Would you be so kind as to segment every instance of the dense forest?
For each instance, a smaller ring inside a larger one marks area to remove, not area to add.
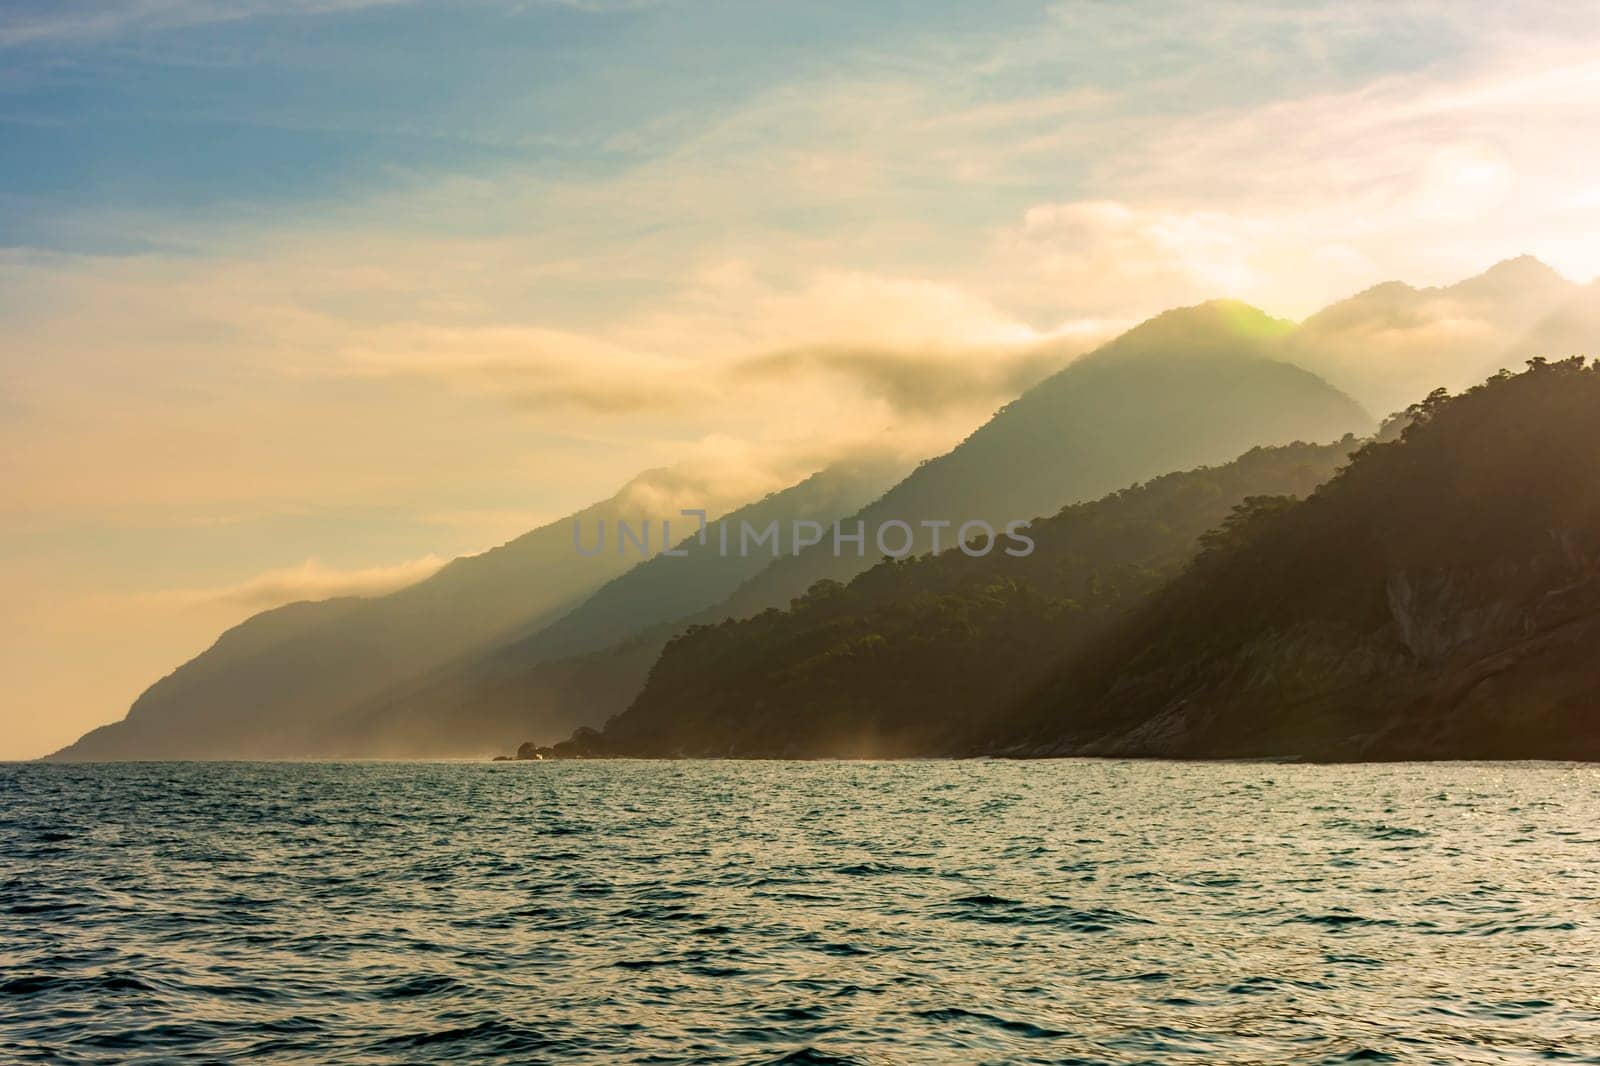
[[[1397,439],[1364,447],[1345,470],[1303,502],[1253,498],[1203,541],[1203,550],[1178,580],[1079,653],[1025,701],[995,750],[1163,755],[1304,756],[1322,758],[1481,757],[1594,757],[1600,754],[1600,656],[1600,478],[1600,370],[1576,356],[1558,363],[1535,359],[1522,374],[1503,373],[1457,397],[1438,391],[1417,407]]]
[[[1246,498],[1267,494],[1305,494],[1328,477],[1358,444],[1353,436],[1335,444],[1258,448],[1223,466],[1167,475],[1090,503],[1072,505],[1032,525],[1033,553],[1019,558],[997,549],[979,557],[957,550],[883,562],[846,584],[824,579],[785,609],[690,629],[668,644],[631,709],[611,721],[603,736],[587,730],[560,752],[613,750],[640,753],[807,755],[929,754],[960,750],[982,742],[995,716],[1039,683],[1070,649],[1081,645],[1174,574],[1195,549],[1198,538]]]

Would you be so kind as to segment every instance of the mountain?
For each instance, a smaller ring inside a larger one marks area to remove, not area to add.
[[[1460,396],[1431,395],[1398,440],[1364,448],[1341,474],[1305,501],[1251,500],[1211,537],[1193,566],[1129,619],[1091,644],[1027,700],[993,747],[1018,753],[1318,758],[1600,758],[1600,371],[1579,357],[1496,377]]]
[[[254,758],[365,754],[432,754],[481,751],[500,745],[503,732],[597,720],[631,695],[652,656],[682,618],[710,620],[784,604],[822,577],[850,577],[878,558],[874,534],[883,522],[905,522],[917,533],[912,550],[933,547],[925,521],[948,521],[946,545],[963,522],[982,519],[999,528],[1173,469],[1226,460],[1257,443],[1336,438],[1369,422],[1358,406],[1312,374],[1267,357],[1289,326],[1242,304],[1223,301],[1167,312],[1034,386],[953,451],[924,465],[869,505],[878,485],[803,502],[820,487],[774,505],[773,513],[838,518],[838,506],[854,508],[869,543],[836,555],[829,543],[755,567],[753,559],[715,564],[715,581],[696,570],[696,553],[642,567],[637,578],[583,602],[638,560],[609,550],[585,558],[574,551],[571,519],[554,523],[485,555],[456,561],[425,582],[382,598],[306,606],[249,620],[139,697],[125,720],[95,731],[56,755],[60,758]],[[679,520],[682,507],[732,505],[706,485],[689,487],[658,471],[573,518],[587,531],[621,519]]]
[[[932,534],[920,522],[946,520],[941,546],[952,545],[959,525],[978,518],[1002,527],[1176,468],[1229,459],[1259,442],[1336,438],[1370,424],[1354,403],[1308,373],[1264,357],[1265,346],[1291,327],[1242,304],[1219,302],[1171,312],[1144,324],[1027,391],[955,450],[922,466],[869,504],[843,510],[813,509],[825,525],[844,514],[846,533],[861,523],[868,544],[834,553],[830,531],[819,546],[756,566],[730,596],[716,582],[697,580],[678,585],[702,598],[698,603],[656,584],[689,576],[688,559],[661,559],[637,569],[543,632],[449,666],[371,704],[334,750],[412,751],[423,745],[451,746],[512,730],[541,742],[563,735],[573,725],[597,725],[628,706],[667,640],[687,625],[711,623],[787,604],[819,579],[848,579],[880,558],[874,535],[881,523],[900,521],[923,534],[913,541],[915,551],[933,548]],[[751,513],[752,525],[764,525],[772,515]],[[703,594],[715,587],[720,595],[707,605]],[[736,577],[734,568],[721,564],[722,577]]]
[[[1578,287],[1532,256],[1523,256],[1498,263],[1483,274],[1446,287],[1415,288],[1397,281],[1383,283],[1324,309],[1281,338],[1275,355],[1324,377],[1380,417],[1395,412],[1436,388],[1462,390],[1504,367],[1520,367],[1529,355],[1548,353],[1548,348],[1525,351],[1528,332],[1574,297]]]
[[[973,748],[1002,713],[1039,683],[1072,647],[1081,647],[1177,571],[1196,548],[1197,539],[1243,500],[1262,494],[1308,493],[1330,476],[1358,442],[1349,437],[1336,444],[1257,448],[1226,465],[1167,475],[1089,503],[1072,505],[1030,526],[1031,553],[972,556],[956,549],[912,559],[886,560],[844,585],[824,580],[785,610],[690,629],[667,644],[638,698],[599,735],[586,733],[559,751],[625,754],[778,756],[787,757],[944,754]]]
[[[681,507],[709,507],[716,514],[730,503],[721,490],[681,471],[657,470],[640,475],[611,498],[480,555],[457,559],[420,583],[382,597],[295,604],[257,615],[226,632],[211,648],[150,687],[135,702],[124,720],[96,729],[51,757],[64,760],[321,757],[327,723],[393,687],[399,680],[425,672],[487,642],[529,632],[559,618],[605,582],[638,562],[638,556],[610,550],[583,557],[574,548],[574,521],[590,532],[603,523],[674,520],[682,524]]]
[[[655,556],[608,583],[566,615],[534,635],[504,647],[506,656],[524,661],[546,661],[596,650],[616,643],[620,637],[684,618],[716,605],[771,563],[772,556],[766,548],[741,551],[733,531],[745,526],[760,531],[777,522],[781,551],[788,551],[794,522],[815,522],[825,526],[875,500],[904,477],[911,463],[896,456],[864,456],[848,458],[782,491],[726,515],[719,521],[731,531],[726,553],[714,531],[706,536],[688,536],[677,546],[683,557]]]
[[[331,721],[318,742],[319,750],[338,754],[382,757],[480,755],[501,751],[530,736],[558,737],[587,722],[598,722],[626,706],[641,685],[652,662],[678,623],[718,604],[742,582],[771,562],[770,553],[739,554],[736,538],[724,554],[719,537],[709,531],[704,540],[692,534],[676,544],[681,556],[659,554],[613,579],[556,621],[527,635],[480,648],[381,693]],[[722,516],[720,522],[736,530],[743,524],[762,530],[776,521],[786,541],[796,520],[828,524],[877,497],[905,473],[906,461],[887,455],[865,455],[842,461],[784,490]]]
[[[1529,331],[1510,351],[1517,365],[1536,357],[1555,358],[1580,354],[1593,355],[1600,352],[1600,278],[1572,293],[1570,297]]]
[[[877,550],[877,532],[887,522],[905,522],[916,532],[912,553],[951,546],[962,524],[982,519],[997,530],[1171,471],[1225,462],[1254,446],[1304,440],[1332,440],[1371,429],[1370,418],[1356,403],[1309,372],[1270,357],[1292,326],[1236,301],[1217,301],[1167,312],[1140,325],[1027,390],[952,451],[927,463],[845,524],[848,533],[860,522],[867,536],[864,551],[842,541],[839,552],[828,542],[776,561],[731,596],[722,613],[736,617],[787,604],[821,579],[848,580],[886,553]],[[891,528],[887,546],[898,551],[900,531]],[[950,522],[939,531],[923,527],[922,522]]]

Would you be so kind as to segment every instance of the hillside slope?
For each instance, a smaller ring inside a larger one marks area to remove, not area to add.
[[[738,584],[771,563],[771,554],[722,552],[719,538],[690,536],[677,545],[681,556],[657,555],[616,577],[551,624],[519,638],[483,647],[378,695],[331,722],[318,747],[338,754],[387,757],[483,755],[500,751],[528,738],[554,739],[585,723],[600,723],[634,697],[658,651],[680,622],[721,602]],[[720,521],[737,530],[742,522],[760,530],[776,521],[786,542],[796,520],[827,524],[862,507],[905,473],[905,461],[890,456],[862,456],[829,467],[793,486],[725,515]],[[693,528],[693,519],[674,523],[674,531]]]
[[[1352,401],[1305,371],[1266,358],[1265,352],[1290,326],[1243,304],[1221,301],[1166,313],[1136,328],[1027,391],[950,453],[928,462],[840,524],[846,532],[861,526],[867,542],[835,553],[831,535],[815,548],[769,562],[726,599],[603,648],[582,634],[606,632],[590,622],[633,613],[624,607],[637,594],[613,598],[605,591],[548,631],[437,675],[371,711],[366,733],[418,743],[432,715],[463,723],[463,736],[522,725],[524,738],[545,741],[564,734],[567,724],[599,724],[632,701],[661,647],[684,625],[712,623],[786,605],[820,579],[847,580],[882,558],[874,537],[880,524],[899,520],[920,531],[914,550],[932,550],[934,533],[919,526],[926,519],[950,523],[938,532],[940,548],[952,545],[961,523],[982,518],[1001,531],[1008,522],[1054,513],[1064,504],[1102,495],[1135,481],[1207,462],[1225,462],[1261,441],[1330,440],[1370,427],[1368,417]],[[663,576],[684,560],[661,560]],[[643,569],[624,582],[641,589]],[[436,743],[454,742],[434,732]]]
[[[1335,444],[1255,449],[1227,465],[1168,475],[1090,503],[1074,505],[1031,526],[1032,554],[971,556],[959,550],[880,564],[845,585],[822,581],[785,611],[769,610],[749,619],[693,628],[669,643],[633,706],[608,724],[603,735],[560,749],[627,754],[784,756],[940,754],[964,750],[979,742],[997,715],[1044,677],[1064,654],[1104,628],[1173,573],[1193,551],[1198,537],[1247,497],[1265,493],[1308,493],[1335,470],[1357,443],[1350,438]]]
[[[1068,503],[1094,499],[1132,483],[1177,470],[1227,462],[1252,447],[1300,440],[1325,441],[1371,430],[1371,419],[1355,402],[1309,372],[1268,357],[1292,326],[1236,301],[1219,301],[1170,311],[1145,322],[1029,389],[952,451],[925,464],[850,521],[863,523],[868,541],[864,551],[847,544],[836,554],[830,542],[774,563],[730,597],[723,613],[733,618],[784,605],[822,579],[846,581],[881,558],[874,535],[883,523],[900,520],[918,530],[915,552],[933,550],[935,531],[920,527],[924,521],[947,521],[939,547],[950,546],[961,523],[983,519],[999,530],[1008,522],[1052,514]]]
[[[610,551],[582,558],[574,550],[573,521],[593,530],[600,521],[678,518],[679,507],[719,505],[723,495],[697,481],[664,469],[640,475],[611,498],[480,555],[456,559],[423,582],[384,596],[292,605],[255,616],[224,634],[212,647],[144,691],[123,720],[92,731],[50,758],[74,760],[319,757],[333,753],[323,746],[326,724],[406,678],[420,674],[479,645],[552,622],[607,580],[638,562],[638,557]]]
[[[1235,515],[1185,574],[1117,630],[1099,640],[1028,699],[994,749],[1016,753],[1339,758],[1600,758],[1600,371],[1577,358],[1498,377],[1458,397],[1430,396],[1400,440],[1364,449],[1341,475],[1303,503],[1259,499]]]

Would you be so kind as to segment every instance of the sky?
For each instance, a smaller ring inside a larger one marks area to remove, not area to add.
[[[1600,137],[1600,30],[1593,4],[952,2],[937,0],[387,2],[372,0],[10,0],[0,11],[0,624],[0,758],[33,758],[123,714],[135,695],[252,612],[294,599],[388,590],[612,493],[639,470],[666,465],[732,471],[757,496],[857,447],[933,454],[959,439],[1029,382],[1114,332],[1167,307],[1228,295],[1293,319],[1382,280],[1443,284],[1528,252],[1580,282],[1600,274]]]

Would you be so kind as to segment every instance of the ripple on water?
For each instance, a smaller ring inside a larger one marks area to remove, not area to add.
[[[1032,763],[672,763],[0,766],[0,1061],[637,1062],[757,1063],[1599,1061],[1600,1003],[1590,989],[1600,955],[1594,887],[1599,881],[1600,770],[1560,765],[1322,767],[1059,761]]]

